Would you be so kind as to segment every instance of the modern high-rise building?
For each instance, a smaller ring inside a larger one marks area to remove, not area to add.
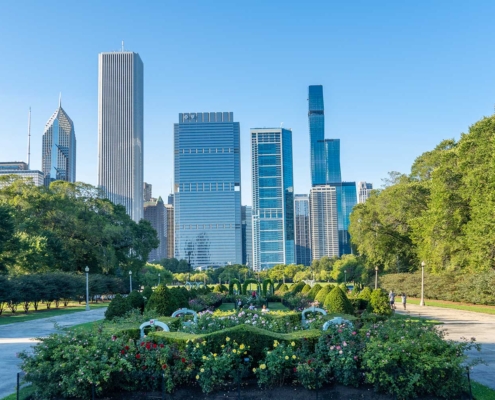
[[[355,182],[342,182],[340,186],[341,189],[340,200],[338,204],[339,222],[339,241],[340,255],[352,253],[350,235],[348,230],[350,223],[350,215],[354,206],[357,204],[356,187]]]
[[[309,121],[310,147],[311,155],[311,170],[312,186],[317,185],[326,184],[326,161],[323,144],[325,136],[324,125],[325,124],[324,113],[323,86],[319,85],[313,85],[309,87],[308,99],[309,105],[308,117]]]
[[[140,57],[137,53],[121,51],[122,52],[108,52],[99,54],[98,107],[98,185],[104,192],[107,198],[113,202],[125,206],[127,212],[132,219],[137,222],[143,217],[143,64]]]
[[[44,184],[44,180],[43,173],[38,170],[30,170],[27,163],[23,162],[0,162],[0,176],[5,175],[11,175],[15,177],[20,177],[28,181],[30,181],[36,186],[41,186]],[[2,181],[0,184],[0,188],[5,186],[10,183],[7,181]]]
[[[190,260],[193,267],[203,267],[242,263],[241,194],[240,147],[240,126],[234,119],[232,112],[213,113],[179,113],[179,123],[174,124],[174,202],[175,224],[175,258]]]
[[[252,159],[253,220],[253,268],[258,271],[270,268],[278,264],[290,264],[295,262],[294,233],[294,201],[293,178],[292,131],[281,128],[263,128],[259,129],[251,129]]]
[[[61,105],[61,100],[59,100],[59,105],[57,109],[46,124],[42,140],[42,170],[44,177],[44,185],[48,187],[50,183],[56,180],[64,180],[70,182],[76,182],[76,140],[74,128],[74,124]]]
[[[152,185],[145,182],[143,184],[143,200],[144,202],[148,202],[151,201],[152,197]]]
[[[357,185],[358,197],[358,203],[363,203],[369,198],[371,191],[373,187],[372,183],[368,183],[363,181],[359,181]]]
[[[329,185],[319,185],[313,187],[310,192],[311,236],[311,247],[313,259],[318,260],[324,256],[331,257],[339,256],[339,242],[337,200],[337,189]]]
[[[252,225],[252,206],[242,206],[241,209],[242,240],[242,265],[252,266],[253,261],[252,242],[253,244]]]
[[[173,205],[169,204],[165,204],[166,213],[167,231],[166,235],[167,243],[167,258],[174,258],[174,227],[175,229],[174,221],[174,210]]]
[[[307,266],[311,265],[312,258],[311,253],[311,242],[310,219],[309,195],[305,194],[295,194],[294,199],[294,213],[295,247],[296,264],[301,264]]]
[[[150,200],[144,203],[144,219],[148,221],[156,231],[159,242],[159,247],[151,251],[148,258],[148,261],[158,261],[167,257],[167,212],[163,201],[161,197],[157,199],[151,198]]]

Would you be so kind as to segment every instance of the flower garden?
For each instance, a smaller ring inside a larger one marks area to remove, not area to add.
[[[76,330],[55,334],[43,339],[32,354],[20,354],[27,381],[32,383],[35,398],[89,398],[92,390],[99,396],[143,390],[173,392],[181,387],[198,386],[206,394],[229,386],[255,382],[261,388],[302,387],[308,390],[318,390],[325,386],[339,384],[354,387],[366,387],[399,399],[417,398],[426,395],[447,399],[460,398],[468,389],[465,351],[477,346],[473,340],[459,343],[446,340],[441,330],[421,320],[411,320],[390,315],[386,293],[368,288],[356,288],[347,295],[340,287],[324,286],[293,285],[290,290],[281,286],[274,293],[268,287],[261,291],[265,296],[249,297],[241,286],[237,296],[234,288],[216,287],[212,293],[210,288],[192,289],[159,287],[142,293],[134,292],[125,299],[117,296],[107,310],[107,320],[95,331]],[[203,308],[195,322],[186,317],[170,318],[171,311],[192,305]],[[144,338],[140,337],[139,325],[152,317],[169,325],[170,332],[149,328]],[[282,301],[290,310],[264,312],[258,307],[268,299]],[[303,324],[300,307],[321,303],[329,314],[309,313]],[[222,301],[239,300],[243,302],[242,309],[222,311]],[[337,323],[326,323],[337,316],[343,318]]]

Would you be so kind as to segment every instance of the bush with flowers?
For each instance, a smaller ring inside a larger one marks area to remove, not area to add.
[[[273,343],[273,348],[271,351],[267,351],[264,359],[260,361],[257,368],[253,368],[253,371],[258,379],[258,384],[261,386],[266,386],[270,387],[275,386],[281,386],[292,381],[297,371],[298,360],[300,359],[300,350],[296,349],[296,344],[293,340],[290,344],[280,343],[277,339]]]

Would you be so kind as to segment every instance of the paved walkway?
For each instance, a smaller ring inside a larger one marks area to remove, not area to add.
[[[21,360],[17,358],[16,354],[29,349],[32,345],[36,343],[33,338],[46,336],[52,333],[56,332],[55,323],[64,328],[83,323],[100,320],[104,318],[106,307],[88,311],[76,312],[70,314],[24,322],[10,324],[0,326],[0,399],[10,394],[15,392],[16,379],[16,375],[20,370]]]
[[[473,368],[471,375],[472,379],[495,390],[495,315],[486,314],[467,311],[428,306],[422,307],[418,305],[408,304],[406,312],[401,310],[403,304],[397,303],[397,312],[402,314],[406,313],[411,315],[431,318],[443,322],[442,328],[446,329],[448,334],[445,338],[453,340],[459,340],[463,337],[468,339],[472,337],[476,337],[476,342],[481,343],[481,352],[471,351],[468,356],[475,358],[480,357],[489,365],[479,365]]]

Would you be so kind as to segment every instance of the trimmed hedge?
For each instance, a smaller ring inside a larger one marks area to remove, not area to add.
[[[314,300],[318,301],[321,306],[323,306],[325,301],[326,297],[330,291],[332,287],[329,285],[325,285],[317,294]]]
[[[306,294],[311,291],[311,286],[308,284],[307,284],[302,288],[301,293]]]
[[[305,283],[301,281],[291,286],[290,291],[293,293],[297,293],[301,292],[305,285],[306,285]]]
[[[307,294],[307,297],[311,299],[311,300],[315,300],[315,298],[318,293],[322,288],[322,286],[318,283],[316,283]]]
[[[353,314],[354,309],[352,305],[346,295],[341,289],[340,287],[336,286],[332,290],[325,298],[324,306],[328,312],[335,313]]]
[[[238,325],[238,326],[207,334],[194,334],[179,332],[155,332],[148,334],[151,338],[159,340],[160,339],[172,344],[176,344],[180,349],[184,349],[188,340],[199,342],[206,340],[206,348],[213,353],[219,353],[221,349],[221,345],[225,344],[225,339],[228,337],[238,343],[242,343],[250,347],[251,356],[256,360],[260,360],[264,358],[264,349],[271,349],[273,346],[273,341],[277,340],[281,343],[285,343],[289,345],[293,340],[297,347],[307,347],[312,350],[322,333],[322,330],[304,330],[286,334],[276,333],[248,325]]]

